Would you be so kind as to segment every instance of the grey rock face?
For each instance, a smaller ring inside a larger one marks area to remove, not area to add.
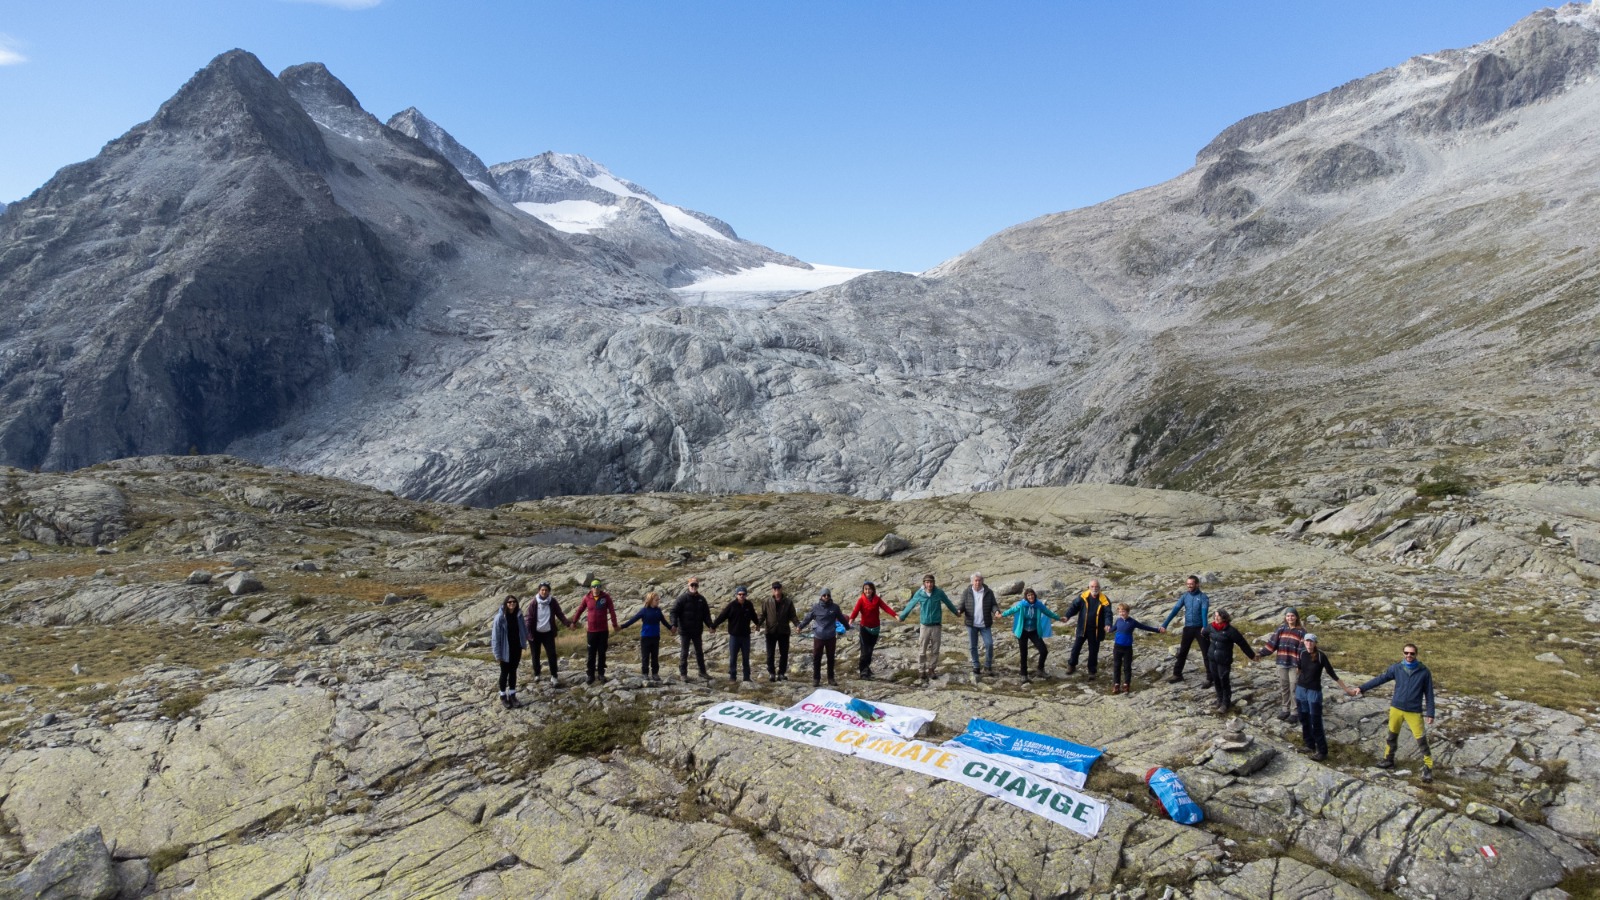
[[[118,894],[119,886],[111,856],[104,843],[99,827],[90,827],[79,832],[38,856],[21,872],[0,883],[0,894],[18,900],[108,900]]]
[[[116,487],[102,482],[70,480],[44,475],[20,479],[14,500],[25,507],[13,524],[23,537],[45,544],[90,547],[120,539],[129,532],[127,498]]]
[[[260,592],[266,589],[259,579],[248,573],[240,572],[228,577],[224,583],[230,594],[236,596]]]
[[[472,183],[482,184],[491,189],[496,189],[496,180],[487,167],[478,156],[414,107],[410,107],[388,119],[387,127],[418,140],[438,152]]]
[[[911,545],[909,541],[895,533],[889,533],[874,545],[872,552],[877,556],[887,556],[910,549]]]

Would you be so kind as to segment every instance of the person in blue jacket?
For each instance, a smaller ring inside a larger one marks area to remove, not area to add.
[[[1133,653],[1133,639],[1135,630],[1142,630],[1154,633],[1166,633],[1166,627],[1155,627],[1144,624],[1132,616],[1129,604],[1120,602],[1116,608],[1117,614],[1112,623],[1114,640],[1113,653],[1113,674],[1114,682],[1111,694],[1127,693],[1131,686],[1131,680]]]
[[[1364,696],[1367,692],[1389,681],[1396,683],[1389,712],[1386,754],[1378,765],[1382,768],[1393,768],[1401,724],[1409,727],[1423,755],[1422,782],[1432,782],[1434,760],[1423,726],[1433,724],[1435,712],[1434,688],[1430,670],[1418,660],[1418,646],[1408,643],[1403,648],[1403,661],[1391,665],[1383,674],[1356,688],[1357,696]]]
[[[523,648],[529,645],[529,637],[517,596],[508,595],[491,622],[491,650],[500,667],[498,687],[501,703],[508,709],[521,706],[516,696],[517,686],[517,670],[519,666]]]
[[[667,622],[665,614],[659,607],[659,593],[653,591],[646,594],[643,607],[618,627],[623,629],[636,622],[641,622],[640,631],[641,674],[651,683],[659,683],[659,658],[661,630],[664,625],[673,631]]]
[[[1200,590],[1200,582],[1198,576],[1190,575],[1186,581],[1186,587],[1161,625],[1164,630],[1180,612],[1184,613],[1183,628],[1179,650],[1174,663],[1172,676],[1168,679],[1168,683],[1180,683],[1183,679],[1183,671],[1191,645],[1197,640],[1201,643],[1200,652],[1206,673],[1206,680],[1203,687],[1213,687],[1214,675],[1207,647],[1208,642],[1205,630],[1209,620],[1209,597]]]
[[[1029,588],[1024,591],[1023,599],[999,615],[1013,618],[1013,632],[1018,642],[1022,681],[1030,682],[1028,659],[1028,649],[1030,642],[1038,651],[1037,672],[1042,679],[1049,679],[1044,669],[1048,650],[1043,640],[1051,635],[1051,620],[1059,620],[1059,616],[1038,599],[1035,589]]]

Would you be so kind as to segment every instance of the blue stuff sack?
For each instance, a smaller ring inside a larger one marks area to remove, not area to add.
[[[1145,776],[1146,784],[1159,801],[1164,811],[1173,822],[1186,825],[1195,825],[1203,820],[1203,812],[1198,804],[1190,797],[1176,773],[1169,769],[1160,767],[1150,769]]]

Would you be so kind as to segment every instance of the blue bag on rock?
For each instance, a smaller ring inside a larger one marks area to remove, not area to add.
[[[1203,821],[1203,813],[1200,807],[1189,795],[1176,773],[1167,768],[1157,767],[1149,770],[1145,777],[1146,784],[1160,802],[1163,809],[1172,821],[1186,825],[1193,825]]]

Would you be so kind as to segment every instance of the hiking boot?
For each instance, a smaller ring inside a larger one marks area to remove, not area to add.
[[[509,700],[506,695],[500,695],[499,699],[503,707],[509,709],[510,707]]]
[[[837,686],[837,683],[834,678],[830,677],[827,681],[827,684],[831,686]]]
[[[557,676],[553,675],[549,677],[549,684],[552,686],[559,686],[560,684]]]
[[[607,682],[607,676],[602,673],[597,676],[599,682],[603,684]]]
[[[520,702],[513,693],[508,699],[507,704],[508,708],[516,709],[521,707]]]
[[[1178,684],[1183,682],[1183,675],[1175,674],[1166,679],[1166,683],[1173,684]]]
[[[590,685],[594,684],[595,680],[595,676],[589,674],[586,678],[586,684],[590,684]]]
[[[818,678],[814,678],[813,683],[815,687],[820,687],[822,681]]]
[[[1077,669],[1076,664],[1069,664],[1067,671],[1067,675],[1071,675],[1076,673]]]
[[[1320,750],[1310,756],[1312,762],[1321,762],[1327,759],[1327,752]]]
[[[986,667],[983,672],[984,676],[989,677],[994,677],[994,672],[992,667]]]
[[[1424,766],[1422,772],[1421,781],[1424,783],[1432,783],[1433,779],[1433,770],[1431,766]]]
[[[1379,769],[1394,769],[1394,760],[1392,756],[1385,756],[1376,764]]]
[[[1202,689],[1212,689],[1214,686],[1214,680],[1208,680],[1202,683]]]

